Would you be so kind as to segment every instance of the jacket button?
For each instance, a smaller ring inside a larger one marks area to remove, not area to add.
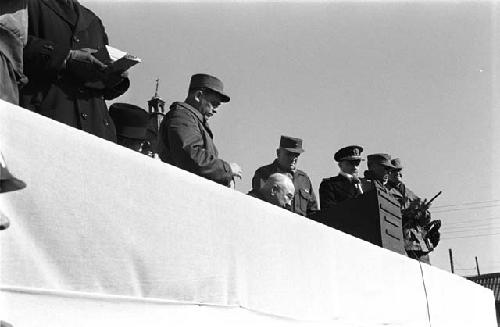
[[[73,37],[74,42],[78,43],[80,41],[78,37],[74,36]]]
[[[81,113],[81,117],[85,120],[88,118],[88,114],[86,113]]]
[[[110,125],[110,124],[107,120],[103,120],[103,122],[106,127]]]

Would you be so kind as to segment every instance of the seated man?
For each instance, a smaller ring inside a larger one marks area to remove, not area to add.
[[[277,159],[270,164],[257,169],[252,180],[252,193],[260,189],[271,175],[278,172],[285,174],[292,180],[295,188],[295,192],[290,209],[293,212],[303,216],[310,217],[318,211],[317,201],[314,193],[311,180],[306,173],[301,170],[297,169],[298,156],[305,150],[302,147],[302,139],[285,136],[281,136],[279,148],[277,150]]]
[[[340,169],[339,175],[325,179],[321,182],[319,190],[320,198],[320,202],[322,210],[327,209],[343,201],[354,198],[363,193],[358,175],[358,166],[362,160],[361,153],[364,149],[360,146],[355,145],[342,148],[335,153],[334,158]]]
[[[138,152],[145,153],[149,147],[146,144],[146,133],[149,120],[149,116],[147,112],[138,106],[126,103],[113,103],[110,107],[109,113],[116,127],[117,141],[118,144]]]
[[[291,179],[287,176],[283,174],[279,173],[273,173],[267,180],[263,186],[259,189],[250,191],[248,194],[262,200],[281,207],[282,208],[289,208],[295,192],[295,188]]]

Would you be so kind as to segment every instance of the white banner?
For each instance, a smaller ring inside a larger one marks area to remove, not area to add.
[[[369,326],[379,325],[416,326],[452,326],[496,326],[492,292],[464,279],[425,265],[396,254],[176,168],[15,106],[0,101],[0,149],[12,174],[28,185],[22,190],[0,194],[0,209],[11,221],[10,228],[0,233],[1,249],[1,286],[6,318],[25,319],[30,310],[19,304],[37,299],[50,303],[59,297],[85,302],[89,298],[123,301],[169,307],[176,303],[196,316],[200,309],[193,304],[239,308],[266,315],[288,319],[283,321],[319,324]],[[103,307],[87,305],[89,315],[97,307]],[[218,310],[214,322],[221,315]]]

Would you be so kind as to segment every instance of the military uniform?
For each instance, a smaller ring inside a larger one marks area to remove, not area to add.
[[[326,210],[343,201],[354,198],[363,193],[359,178],[353,174],[357,174],[357,168],[362,160],[361,154],[363,150],[362,146],[352,145],[339,149],[334,155],[334,160],[340,164],[341,172],[336,176],[325,179],[321,182],[319,190],[320,196],[320,201],[322,210]],[[349,163],[351,164],[347,166],[343,166],[340,162]],[[346,171],[342,171],[343,168]]]
[[[213,134],[203,116],[200,112],[190,105],[183,102],[174,102],[170,107],[170,111],[167,113],[160,126],[159,153],[160,159],[164,162],[168,163],[221,184],[228,186],[232,178],[231,168],[227,162],[218,158],[218,152],[213,140]]]
[[[275,173],[282,173],[287,175],[292,179],[295,188],[295,192],[291,207],[291,211],[300,215],[309,217],[312,214],[318,211],[318,206],[315,194],[314,193],[311,181],[307,174],[300,170],[290,173],[283,172],[279,167],[277,159],[273,163],[259,168],[255,172],[252,182],[252,190],[250,192],[255,194],[256,190],[259,190],[265,183],[269,176]]]
[[[350,179],[346,176],[340,173],[339,175],[325,179],[321,182],[319,190],[320,198],[320,202],[322,210],[327,209],[343,201],[354,198],[361,194],[360,189],[355,185],[357,185],[352,178]]]

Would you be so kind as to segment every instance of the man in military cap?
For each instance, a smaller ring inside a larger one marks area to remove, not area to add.
[[[275,173],[283,173],[290,177],[293,182],[295,189],[295,193],[292,201],[290,210],[300,215],[309,216],[318,211],[317,201],[313,189],[312,184],[306,173],[296,168],[299,155],[305,150],[302,147],[302,139],[285,136],[281,136],[280,141],[280,145],[277,151],[277,159],[272,163],[256,170],[252,181],[252,192],[255,192],[264,186],[269,177]]]
[[[295,192],[295,188],[291,179],[287,175],[279,173],[273,173],[267,180],[262,188],[258,190],[253,190],[248,193],[249,195],[278,206],[282,208],[290,208],[293,197]]]
[[[361,186],[364,192],[367,192],[373,189],[373,183],[377,183],[380,187],[386,187],[389,177],[389,173],[394,167],[391,163],[391,157],[389,154],[381,153],[375,153],[367,156],[367,163],[368,169],[364,173],[364,178],[361,179]]]
[[[149,118],[149,116],[147,112],[138,106],[126,103],[115,103],[110,106],[109,113],[116,127],[117,141],[118,144],[138,152],[144,153],[147,147],[146,142],[146,130]]]
[[[408,256],[426,263],[430,263],[429,254],[436,247],[439,242],[440,238],[439,228],[441,224],[431,224],[430,217],[430,213],[426,211],[428,216],[425,223],[414,219],[413,213],[416,211],[408,210],[411,206],[421,202],[420,198],[413,193],[403,182],[403,176],[402,172],[403,168],[400,158],[396,158],[391,160],[393,167],[389,173],[389,178],[387,186],[391,195],[399,201],[403,215],[403,233],[405,241],[405,249]]]
[[[334,159],[338,164],[340,170],[339,175],[325,179],[321,182],[319,190],[320,198],[320,202],[322,210],[327,209],[343,201],[354,198],[363,193],[360,180],[358,177],[358,167],[362,159],[361,155],[363,148],[357,145],[352,145],[340,149],[334,154]]]
[[[208,119],[215,114],[219,105],[230,101],[229,97],[224,93],[222,81],[213,76],[205,74],[195,74],[191,78],[188,95],[184,102],[175,102],[170,106],[170,110],[162,121],[159,132],[159,157],[163,161],[229,187],[235,177],[241,178],[242,172],[241,167],[235,163],[229,163],[219,158],[217,150],[213,141],[213,134],[208,124]]]

